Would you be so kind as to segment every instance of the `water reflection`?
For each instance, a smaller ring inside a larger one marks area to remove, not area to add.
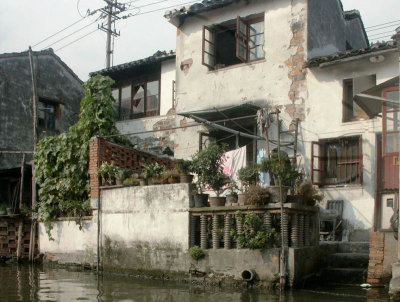
[[[389,300],[385,291],[381,289],[372,289],[368,291],[358,288],[339,287],[327,289],[300,290],[286,291],[281,296],[278,291],[266,293],[260,293],[256,291],[245,291],[223,290],[216,288],[206,288],[194,287],[184,284],[151,280],[139,280],[120,276],[108,275],[98,278],[95,272],[33,266],[7,266],[0,266],[0,301],[97,301],[156,302],[160,301],[183,302],[206,302],[237,302],[300,302],[361,301],[376,302]]]

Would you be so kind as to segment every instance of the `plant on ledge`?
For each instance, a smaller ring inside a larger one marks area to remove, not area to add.
[[[232,230],[232,235],[234,238],[242,247],[252,249],[263,249],[273,247],[276,243],[277,234],[274,228],[269,231],[270,232],[265,231],[263,221],[257,214],[253,213],[249,213],[244,216],[239,210],[236,214],[237,219],[242,221],[243,225],[243,230],[242,234],[236,234],[238,233]]]
[[[198,246],[193,246],[193,247],[189,249],[189,254],[192,259],[197,261],[203,258],[204,258],[205,255],[202,249]]]
[[[118,167],[113,164],[114,163],[103,162],[99,168],[98,171],[99,176],[102,178],[103,182],[102,184],[105,185],[111,185],[116,182],[115,181],[119,171]]]

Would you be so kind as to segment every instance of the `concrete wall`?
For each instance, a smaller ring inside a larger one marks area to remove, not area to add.
[[[40,253],[45,254],[45,260],[55,262],[62,264],[85,264],[96,265],[97,261],[97,211],[94,211],[94,216],[90,219],[83,221],[82,229],[80,230],[78,225],[73,219],[69,220],[55,221],[52,230],[51,235],[54,240],[50,240],[47,234],[43,223],[38,224],[39,247]]]
[[[350,122],[342,122],[342,116],[343,80],[362,76],[375,74],[377,85],[398,75],[397,54],[393,52],[385,55],[385,60],[381,63],[376,64],[369,62],[368,58],[361,59],[346,63],[323,68],[310,68],[307,78],[308,97],[305,103],[306,118],[300,125],[300,137],[301,141],[300,150],[304,155],[302,163],[308,177],[310,176],[311,157],[311,141],[315,141],[343,136],[351,136],[362,135],[363,163],[363,185],[343,186],[327,186],[322,188],[326,200],[331,199],[344,199],[344,211],[343,216],[348,222],[347,229],[370,229],[373,225],[374,206],[376,175],[376,156],[377,152],[376,135],[382,131],[380,118]]]

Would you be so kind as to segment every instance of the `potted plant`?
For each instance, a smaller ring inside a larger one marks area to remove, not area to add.
[[[292,165],[289,158],[286,153],[280,151],[280,157],[278,152],[272,152],[269,158],[265,158],[261,161],[260,166],[261,172],[268,172],[273,180],[275,186],[270,186],[269,190],[271,194],[271,201],[275,203],[280,202],[280,189],[279,182],[281,182],[282,188],[282,202],[286,201],[287,196],[290,186],[293,186],[297,178],[301,175]]]
[[[238,194],[238,199],[239,205],[244,205],[248,204],[247,200],[248,196],[247,194],[249,186],[252,185],[256,185],[259,180],[259,171],[257,167],[247,166],[249,167],[242,167],[238,172],[238,177],[241,184],[241,188],[240,189],[241,193]]]
[[[148,182],[149,185],[154,184],[161,184],[162,179],[161,178],[162,173],[163,175],[164,170],[164,166],[159,164],[156,161],[155,163],[145,164],[143,164],[143,168],[146,173],[147,178]]]
[[[126,178],[123,182],[123,186],[138,186],[139,184],[139,180],[135,177],[130,177]]]
[[[220,206],[224,206],[226,202],[226,197],[224,197],[220,196],[222,189],[225,185],[229,183],[229,177],[223,173],[221,171],[220,173],[214,174],[210,174],[206,176],[207,183],[212,189],[216,195],[215,197],[209,197],[209,202],[211,207]]]
[[[171,169],[164,171],[164,172],[162,176],[163,180],[165,180],[167,183],[172,184],[179,183],[180,181],[180,175],[176,169]]]
[[[247,203],[254,205],[260,206],[268,203],[268,202],[270,198],[270,193],[268,189],[269,188],[264,188],[258,185],[251,185],[248,187],[247,194]]]
[[[223,174],[223,169],[222,165],[224,161],[222,156],[226,150],[226,144],[220,145],[215,143],[211,143],[208,147],[198,151],[192,158],[192,168],[193,172],[197,174],[198,182],[199,184],[204,185],[204,184],[209,186],[213,189],[217,196],[217,198],[213,198],[212,203],[216,202],[217,205],[225,205],[225,199],[219,196],[221,188],[227,183],[227,176]]]
[[[116,177],[116,184],[118,185],[122,185],[125,179],[129,178],[132,174],[132,170],[125,168],[118,168],[117,174]]]
[[[205,194],[204,191],[204,184],[198,179],[199,180],[195,183],[196,187],[193,191],[194,206],[197,207],[206,207],[208,202],[209,194]]]
[[[110,185],[114,184],[117,176],[118,171],[118,167],[116,167],[113,163],[103,162],[99,168],[98,171],[98,173],[102,180],[102,185]]]
[[[146,170],[143,170],[141,174],[140,175],[139,182],[140,186],[144,186],[148,185],[148,178],[149,178]]]
[[[304,204],[309,206],[313,206],[318,202],[322,201],[324,196],[316,187],[312,185],[313,184],[309,181],[304,181],[298,188],[298,195],[302,196]]]
[[[11,207],[7,207],[6,210],[7,215],[13,215],[14,213],[14,209]]]
[[[230,179],[227,190],[228,190],[228,192],[226,196],[226,205],[232,205],[237,203],[238,201],[238,196],[237,192],[239,189],[235,180],[231,179]]]
[[[1,205],[0,203],[0,215],[6,215],[6,211],[7,207],[6,204],[2,203]]]
[[[178,159],[177,161],[176,159],[175,166],[176,170],[179,172],[180,176],[180,182],[183,183],[191,183],[193,180],[193,175],[190,174],[192,167],[191,168],[192,162],[189,160]]]

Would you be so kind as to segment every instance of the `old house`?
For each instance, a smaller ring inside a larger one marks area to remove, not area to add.
[[[115,82],[113,89],[113,95],[116,101],[116,107],[118,114],[118,121],[116,125],[120,132],[124,134],[133,133],[131,136],[127,136],[138,149],[149,151],[158,154],[162,154],[173,155],[174,145],[174,135],[175,131],[171,130],[154,132],[151,131],[165,129],[176,127],[175,110],[175,52],[172,51],[166,52],[159,51],[150,57],[114,66],[110,68],[91,73],[91,75],[100,74],[111,77]],[[139,135],[134,135],[134,133],[146,132]]]
[[[19,53],[8,53],[0,55],[0,203],[14,210],[19,209],[21,179],[22,153],[15,152],[26,151],[24,177],[23,204],[29,206],[31,202],[31,166],[33,143],[32,81],[28,51]],[[77,121],[80,105],[80,101],[83,96],[82,82],[72,70],[54,53],[52,49],[33,52],[34,70],[38,94],[37,113],[37,121],[39,137],[58,134],[64,131]],[[8,250],[12,252],[16,248],[6,245],[2,252]]]

